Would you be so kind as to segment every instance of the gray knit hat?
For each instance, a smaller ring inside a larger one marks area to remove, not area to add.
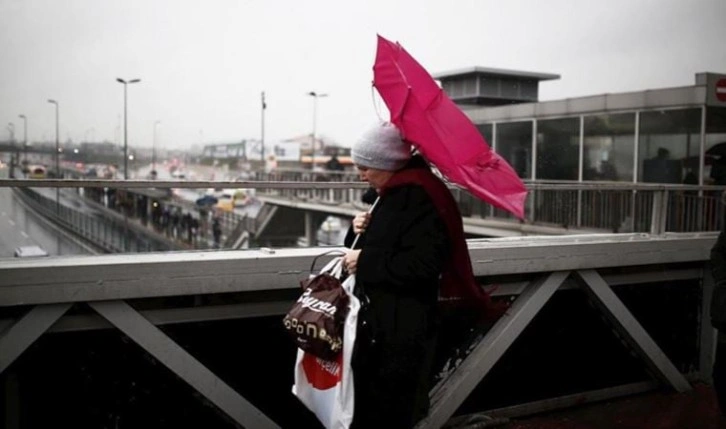
[[[351,151],[353,162],[357,165],[365,167],[388,171],[397,171],[405,166],[411,156],[411,149],[410,145],[402,140],[399,132],[395,125],[389,123],[381,122],[364,133],[360,139],[354,144]]]

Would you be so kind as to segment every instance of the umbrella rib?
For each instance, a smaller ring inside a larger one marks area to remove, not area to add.
[[[400,76],[402,77],[407,88],[406,95],[404,101],[401,105],[400,110],[394,117],[397,119],[401,117],[408,102],[411,92],[411,86],[408,80],[406,75],[401,68],[397,61],[392,61],[396,68]],[[401,48],[400,46],[399,44],[399,48]]]

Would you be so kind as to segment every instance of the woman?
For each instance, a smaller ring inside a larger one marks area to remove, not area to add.
[[[411,149],[392,124],[380,124],[367,132],[352,148],[352,158],[358,169],[361,179],[369,183],[379,198],[372,213],[362,213],[356,216],[346,238],[346,245],[350,246],[356,234],[362,234],[356,248],[346,252],[343,263],[347,271],[356,275],[356,292],[367,297],[370,303],[365,315],[361,318],[352,365],[355,379],[355,413],[352,428],[386,427],[409,428],[427,414],[429,385],[438,322],[437,303],[440,296],[464,298],[485,298],[474,279],[464,237],[461,216],[451,194],[420,156],[411,156]]]

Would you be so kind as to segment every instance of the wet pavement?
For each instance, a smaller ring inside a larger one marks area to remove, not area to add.
[[[679,393],[665,390],[571,408],[564,410],[525,418],[513,419],[508,423],[497,427],[504,429],[726,429],[726,419],[719,412],[714,391],[709,385],[696,384],[691,392]]]

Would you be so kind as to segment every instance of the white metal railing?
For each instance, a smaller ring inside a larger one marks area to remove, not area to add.
[[[158,329],[158,325],[285,314],[291,302],[278,292],[297,290],[299,280],[307,276],[312,258],[324,250],[317,248],[292,248],[269,251],[263,249],[232,252],[175,252],[171,253],[61,257],[3,260],[0,269],[0,374],[45,332],[117,328],[189,384],[230,417],[244,427],[275,427],[274,419],[261,413],[257,408]],[[694,309],[702,326],[691,341],[699,343],[699,373],[707,377],[713,345],[713,332],[708,325],[707,309],[712,283],[703,267],[716,238],[716,233],[692,234],[609,234],[469,240],[469,250],[475,275],[482,280],[495,275],[498,281],[497,295],[518,296],[509,310],[473,347],[463,361],[446,373],[432,392],[432,410],[419,427],[442,427],[558,290],[580,286],[612,323],[624,343],[652,369],[657,379],[679,391],[690,389],[689,383],[611,289],[621,285],[695,279],[703,288],[704,300]],[[202,298],[190,306],[159,298],[215,295],[228,298],[209,304]],[[568,402],[545,400],[535,409],[540,411],[556,403],[573,405],[583,398],[576,394]],[[87,303],[91,313],[68,312],[72,304]],[[628,386],[617,389],[620,395],[638,391],[641,387]],[[290,386],[265,386],[271,388],[288,391]],[[93,341],[84,344],[91,349],[97,345]],[[259,368],[271,372],[280,368]]]
[[[714,231],[721,230],[726,212],[722,196],[726,187],[714,186],[645,184],[607,182],[552,182],[530,181],[525,183],[529,191],[525,205],[525,219],[517,220],[510,214],[486,204],[458,187],[451,187],[463,216],[477,218],[508,221],[533,225],[553,226],[571,229],[607,232],[648,232],[652,233]],[[323,181],[315,180],[319,173],[292,171],[294,172],[258,173],[258,181],[159,181],[137,180],[123,181],[99,180],[0,180],[0,187],[115,187],[120,189],[177,188],[206,189],[212,187],[256,189],[258,194],[332,205],[356,205],[368,185],[359,181]],[[352,176],[339,175],[341,179],[349,180]]]

